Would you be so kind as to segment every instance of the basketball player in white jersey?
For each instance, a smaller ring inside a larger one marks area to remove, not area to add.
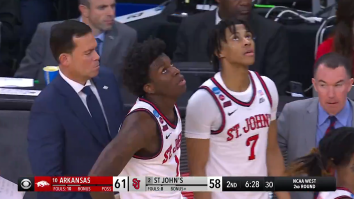
[[[96,176],[145,176],[176,177],[180,176],[179,164],[180,154],[180,147],[182,135],[182,125],[180,116],[176,106],[177,98],[181,96],[186,90],[186,82],[178,69],[173,66],[169,57],[164,54],[165,46],[163,41],[156,39],[152,39],[138,45],[128,54],[122,74],[123,78],[123,82],[131,92],[138,96],[136,103],[132,108],[126,117],[116,138],[107,146],[99,157],[90,174]],[[181,192],[120,192],[120,199],[182,199]],[[113,199],[113,194],[91,193],[93,199]]]
[[[315,193],[315,199],[354,199],[354,128],[350,127],[341,127],[330,132],[323,138],[321,140],[318,148],[314,148],[309,155],[297,159],[290,166],[287,171],[288,175],[293,176],[298,176],[306,173],[309,176],[315,176],[334,175],[335,172],[337,184],[337,189],[333,192],[321,192],[318,194]]]
[[[281,176],[284,172],[284,165],[282,156],[277,143],[276,120],[276,115],[278,103],[278,93],[274,82],[266,77],[261,77],[258,73],[248,70],[248,66],[254,64],[254,43],[252,33],[244,22],[236,20],[227,20],[219,22],[210,38],[208,51],[216,72],[221,68],[221,72],[216,73],[214,77],[206,81],[200,88],[189,100],[186,111],[186,128],[187,148],[190,171],[191,176]],[[195,199],[269,199],[269,192],[224,192],[198,193],[194,192]],[[290,198],[289,192],[277,193],[278,199],[286,199]]]

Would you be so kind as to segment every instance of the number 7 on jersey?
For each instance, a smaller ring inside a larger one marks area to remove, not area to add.
[[[259,136],[257,133],[256,135],[254,135],[250,137],[246,140],[246,146],[249,146],[250,148],[250,155],[248,159],[250,160],[254,160],[256,158],[255,153],[255,147],[258,140]]]

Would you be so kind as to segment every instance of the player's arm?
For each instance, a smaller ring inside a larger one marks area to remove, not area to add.
[[[126,118],[117,136],[108,144],[100,155],[93,167],[89,175],[92,176],[115,176],[119,175],[128,162],[137,151],[146,147],[150,143],[154,142],[157,136],[156,131],[157,130],[156,123],[150,114],[144,111],[139,111],[131,114]],[[114,193],[98,192],[91,192],[92,199],[114,199]]]
[[[268,134],[267,153],[267,161],[268,175],[271,176],[284,176],[285,172],[285,168],[282,154],[279,147],[277,139],[277,120],[276,122],[277,111],[279,100],[277,89],[273,81],[268,78],[264,77],[264,81],[265,81],[271,95],[272,99],[272,107],[271,120]],[[276,192],[277,198],[282,199],[290,199],[290,194],[287,192]]]
[[[216,104],[208,92],[203,90],[198,90],[189,100],[186,111],[186,125],[185,132],[187,148],[188,160],[189,168],[191,176],[206,176],[205,168],[208,161],[209,153],[209,141],[212,121],[213,121],[215,116],[214,111],[218,111]],[[211,199],[211,192],[194,192],[194,199]],[[211,105],[215,104],[215,107]],[[212,109],[214,108],[217,110]]]

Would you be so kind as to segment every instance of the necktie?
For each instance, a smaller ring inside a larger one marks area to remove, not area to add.
[[[100,48],[102,41],[101,39],[97,38],[96,39],[97,45],[96,49],[95,49],[99,56],[100,54],[101,56]]]
[[[330,124],[326,131],[326,134],[332,130],[334,130],[336,119],[336,117],[334,116],[329,116],[328,119],[330,120]]]
[[[87,105],[89,109],[91,116],[98,127],[100,131],[104,132],[108,134],[109,134],[109,132],[107,126],[106,121],[104,117],[103,112],[97,98],[96,97],[89,86],[85,86],[81,91],[87,95],[86,99]]]
[[[336,129],[335,128],[336,117],[334,116],[329,116],[328,119],[330,120],[330,124],[326,131],[326,135],[332,130]],[[319,192],[315,192],[314,195],[314,199],[318,199],[317,198],[319,194]],[[330,171],[331,173],[334,171]]]

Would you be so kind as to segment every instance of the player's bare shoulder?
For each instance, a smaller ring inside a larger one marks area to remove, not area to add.
[[[153,115],[148,111],[144,109],[139,109],[133,111],[129,113],[125,119],[119,132],[119,134],[137,134],[140,136],[147,137],[145,138],[155,137],[156,135],[156,129],[157,131],[156,123],[153,118]]]

